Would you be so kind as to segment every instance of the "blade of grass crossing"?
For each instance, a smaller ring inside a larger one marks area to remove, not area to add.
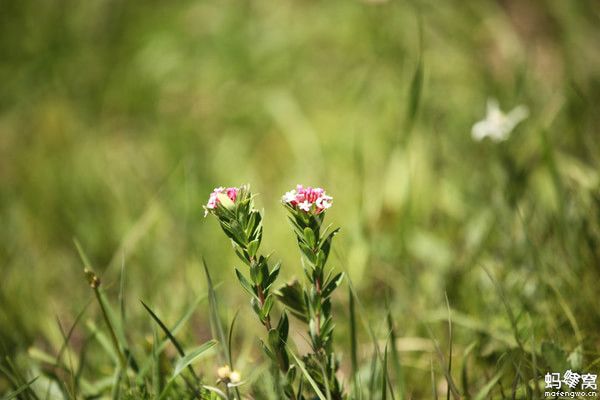
[[[70,392],[71,390],[71,394],[75,399],[77,389],[75,383],[75,376],[72,359],[71,354],[67,351],[68,366],[69,382],[70,386],[69,387]],[[58,316],[56,316],[56,320],[58,327],[60,333],[62,337],[64,343],[68,342],[67,334],[64,330]]]
[[[388,306],[387,321],[388,325],[388,329],[390,333],[391,349],[391,353],[393,365],[394,369],[396,373],[396,384],[398,388],[399,392],[399,396],[400,400],[404,400],[405,396],[405,391],[404,376],[402,366],[400,360],[399,353],[397,348],[395,326],[391,311]]]
[[[213,334],[213,338],[217,339],[222,343],[223,357],[226,361],[228,358],[228,352],[224,345],[227,343],[222,323],[219,315],[218,304],[216,294],[206,261],[204,258],[202,260],[207,281],[208,289],[209,309],[209,313],[211,324],[211,329]]]
[[[80,321],[88,307],[91,303],[90,299],[85,305],[82,310],[78,313],[75,319],[62,343],[56,358],[55,364],[58,365],[61,363],[62,356],[66,350],[68,346],[68,344],[76,326],[78,325]],[[52,383],[52,380],[48,380],[48,383],[46,391],[45,399],[48,399],[50,395],[50,391]],[[82,360],[80,360],[79,368],[82,369]]]
[[[174,346],[181,357],[185,357],[185,352],[172,333],[160,319],[144,302],[140,300],[140,301],[144,307],[154,320],[159,326]],[[189,390],[196,394],[198,390],[183,374],[182,377],[184,379]],[[198,383],[199,379],[192,367],[189,364],[187,367],[189,371],[193,377],[196,383]],[[163,394],[168,393],[167,386],[161,394],[159,398],[163,398]]]
[[[232,354],[232,348],[233,334],[236,321],[239,314],[239,310],[235,313],[229,328],[227,346],[227,352],[229,365],[231,366],[231,370],[235,370],[234,366]],[[241,399],[241,395],[237,386],[235,386],[234,391],[237,399]]]
[[[171,332],[157,315],[141,300],[140,301],[143,306],[153,319],[159,326],[163,331],[163,332],[168,338],[174,346],[181,357],[185,357],[185,351]],[[188,367],[193,376],[197,379],[197,377],[192,367]]]
[[[306,369],[306,368],[303,362],[291,351],[290,352],[290,353],[296,362],[302,372],[313,389],[319,400],[327,400],[327,399],[324,394],[323,394],[314,380],[310,375]]]
[[[453,345],[453,337],[452,326],[451,309],[446,291],[445,296],[446,304],[448,312],[448,345],[449,349],[448,350],[449,354],[448,359],[448,372],[451,376],[452,371],[452,367]],[[446,400],[450,400],[450,391],[448,388],[446,396]]]
[[[159,338],[157,330],[154,323],[152,326],[153,335],[152,358],[152,377],[153,391],[157,399],[162,391],[162,384],[161,379],[160,368],[159,343]]]
[[[213,347],[219,342],[213,339],[208,341],[200,346],[187,352],[182,358],[180,358],[176,364],[173,377],[171,378],[173,379],[179,375],[186,368],[191,368],[191,365],[205,355],[205,353]]]
[[[502,376],[504,371],[500,370],[494,376],[477,394],[474,398],[474,400],[485,400],[491,398],[490,393],[492,389],[498,382]]]
[[[15,399],[22,393],[27,390],[30,390],[31,385],[39,378],[37,377],[36,377],[24,384],[15,390],[9,393],[3,397],[3,400],[10,400]]]
[[[355,302],[354,297],[352,293],[352,290],[349,286],[348,291],[349,305],[349,309],[350,337],[351,360],[352,372],[352,380],[356,382],[358,371],[357,343],[357,332],[356,323],[355,306]]]
[[[120,275],[120,281],[118,298],[119,304],[120,315],[120,319],[122,327],[124,327],[126,323],[125,304],[125,284],[126,280],[125,273],[125,256],[123,253],[122,259]]]
[[[453,379],[446,366],[446,362],[445,357],[443,353],[440,348],[439,344],[429,326],[425,325],[429,335],[431,338],[437,355],[440,361],[444,375],[447,381],[449,389],[452,395],[456,399],[460,399],[460,395],[458,391],[457,387]]]
[[[431,383],[432,391],[432,397],[434,400],[438,400],[437,388],[436,383],[435,373],[433,363],[433,359],[431,359],[430,362]]]
[[[14,364],[11,359],[7,357],[5,360],[8,365],[13,372],[14,375],[19,383],[19,385],[23,385],[27,384],[28,380],[23,376],[19,370]],[[24,393],[30,398],[37,400],[39,400],[39,398],[34,390],[31,389],[31,385],[29,385],[25,391]]]
[[[387,373],[387,362],[388,358],[387,343],[386,346],[384,350],[384,356],[382,366],[382,372],[381,393],[381,399],[383,400],[387,400],[387,378],[388,374]]]
[[[468,360],[470,355],[473,351],[477,344],[477,340],[468,345],[464,352],[462,359],[461,376],[461,383],[462,385],[464,398],[467,400],[471,398],[469,390],[470,383],[469,385],[468,368]]]
[[[173,336],[175,336],[193,314],[196,308],[199,303],[207,298],[206,293],[201,295],[197,296],[195,300],[190,305],[182,317],[178,320],[170,331]],[[140,369],[137,375],[136,380],[137,384],[141,384],[144,377],[150,369],[153,361],[152,357],[148,357]],[[168,336],[163,340],[159,339],[157,346],[158,356],[162,353],[170,341]]]

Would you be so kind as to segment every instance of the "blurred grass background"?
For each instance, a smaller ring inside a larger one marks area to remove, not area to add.
[[[219,296],[230,318],[236,309],[247,310],[246,298],[234,279],[233,266],[239,264],[214,220],[202,218],[202,206],[213,187],[251,183],[265,214],[265,250],[275,249],[286,278],[301,277],[299,258],[279,197],[297,183],[324,186],[336,199],[328,221],[342,227],[332,265],[349,273],[375,332],[385,340],[387,304],[396,322],[399,337],[427,337],[426,323],[443,338],[446,291],[455,316],[455,355],[476,341],[480,382],[493,375],[498,355],[514,349],[513,330],[500,294],[486,271],[496,279],[517,317],[517,327],[534,350],[546,339],[568,354],[578,349],[589,364],[600,357],[598,290],[600,275],[600,211],[598,126],[600,121],[600,3],[589,1],[325,1],[267,2],[233,1],[134,2],[53,0],[44,2],[4,0],[0,14],[0,329],[1,352],[14,357],[34,345],[51,349],[63,342],[55,318],[69,325],[91,297],[73,239],[80,242],[111,293],[117,294],[121,265],[126,270],[129,324],[131,337],[143,340],[152,325],[136,300],[144,299],[172,322],[197,294],[207,290],[200,259],[205,257],[219,286]],[[530,116],[504,144],[472,141],[471,124],[484,117],[487,98],[497,97],[505,111],[521,103],[529,106]],[[429,376],[430,350],[414,349],[408,344],[402,355],[409,393],[431,392],[420,380]],[[191,341],[210,337],[205,309],[200,308],[183,335]],[[340,289],[337,336],[341,344],[347,343],[347,300]],[[260,328],[251,318],[242,317],[244,331]],[[85,318],[98,314],[92,306]]]

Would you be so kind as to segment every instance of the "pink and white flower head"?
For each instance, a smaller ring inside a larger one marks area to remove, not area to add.
[[[308,187],[304,188],[303,185],[297,185],[296,189],[287,192],[283,195],[282,200],[283,203],[307,213],[319,214],[332,206],[333,198],[327,195],[324,189]]]
[[[210,211],[216,209],[217,205],[222,201],[218,198],[221,196],[226,196],[233,202],[235,202],[237,198],[239,192],[239,188],[235,187],[223,188],[225,187],[216,187],[210,195],[207,203],[204,207],[205,211],[205,218],[209,213]]]

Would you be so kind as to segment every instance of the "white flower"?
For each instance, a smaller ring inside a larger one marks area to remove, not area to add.
[[[232,372],[228,364],[223,366],[218,368],[217,372],[217,376],[222,380],[229,379]]]
[[[306,200],[298,204],[298,208],[306,212],[309,212],[311,208],[312,203],[310,203],[310,202]]]
[[[231,372],[230,376],[230,380],[232,384],[236,384],[240,382],[241,381],[241,377],[240,373],[234,370],[234,371]]]
[[[485,119],[474,124],[472,128],[472,138],[479,141],[487,137],[496,142],[507,140],[514,127],[529,116],[529,112],[526,106],[520,105],[509,112],[505,114],[500,109],[498,103],[495,99],[489,99],[487,103],[487,111]]]
[[[282,198],[282,201],[285,203],[291,203],[295,201],[296,199],[297,193],[295,190],[291,190],[291,191],[286,192]]]
[[[322,196],[317,199],[315,205],[316,203],[317,208],[324,210],[329,208],[332,206],[332,202],[333,198],[330,196],[323,194]]]

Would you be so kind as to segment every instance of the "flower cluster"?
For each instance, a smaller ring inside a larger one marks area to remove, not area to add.
[[[233,202],[235,202],[239,192],[239,188],[235,187],[223,188],[225,187],[216,187],[210,195],[207,204],[204,206],[205,212],[204,216],[206,217],[210,211],[216,209],[217,205],[221,202],[224,196],[225,196]]]
[[[332,206],[333,197],[327,195],[324,189],[320,188],[304,187],[301,185],[297,185],[296,189],[287,192],[282,198],[282,202],[292,207],[296,207],[304,212],[309,213],[319,214]]]

